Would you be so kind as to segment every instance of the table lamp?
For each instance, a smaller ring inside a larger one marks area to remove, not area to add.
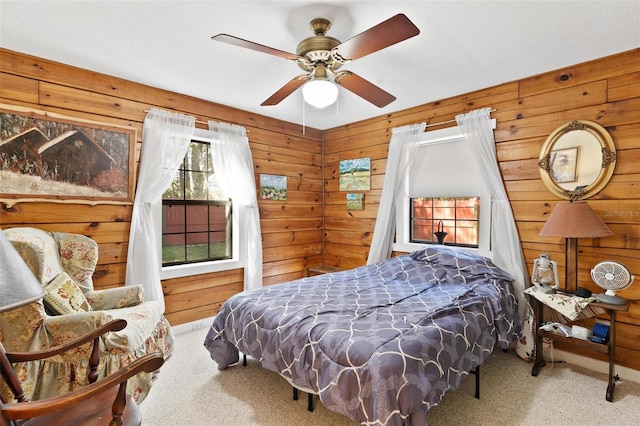
[[[539,235],[545,237],[562,237],[566,238],[565,245],[565,290],[574,291],[577,289],[577,258],[578,253],[577,244],[577,238],[597,238],[615,235],[585,201],[573,201],[571,202],[560,202],[555,207],[541,231]]]
[[[43,297],[44,291],[41,285],[31,271],[22,258],[0,229],[0,313],[20,307],[35,301]],[[23,401],[25,400],[19,380],[15,373],[11,364],[5,354],[4,347],[0,341],[0,372],[3,379],[6,380],[12,390],[18,390],[15,396],[18,401]]]

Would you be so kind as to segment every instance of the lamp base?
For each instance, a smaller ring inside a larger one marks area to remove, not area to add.
[[[540,283],[535,283],[534,286],[535,290],[538,292],[546,294],[555,294],[556,290],[552,287],[548,285],[538,284]]]

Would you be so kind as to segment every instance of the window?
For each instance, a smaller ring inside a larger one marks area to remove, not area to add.
[[[410,243],[437,243],[439,235],[436,233],[442,232],[443,241],[445,245],[451,245],[477,248],[479,237],[479,223],[480,197],[441,197],[425,198],[410,198],[410,216],[409,220],[410,238]]]
[[[233,254],[232,245],[232,202],[220,192],[216,184],[209,142],[192,140],[179,170],[170,186],[164,193],[162,203],[162,266],[168,266],[231,259]]]
[[[401,252],[409,252],[423,248],[427,244],[437,243],[437,239],[433,233],[437,231],[441,220],[443,230],[448,233],[444,244],[460,246],[465,250],[475,251],[491,258],[491,198],[489,190],[485,186],[476,161],[466,146],[467,142],[458,127],[451,127],[447,129],[426,131],[417,149],[415,160],[408,171],[403,190],[396,200],[396,233],[393,250]]]

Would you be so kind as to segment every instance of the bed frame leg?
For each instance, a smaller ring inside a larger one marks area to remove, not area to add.
[[[246,367],[247,365],[247,358],[246,354],[243,354],[243,366]]]
[[[313,394],[309,393],[308,394],[308,405],[307,407],[308,411],[313,412]],[[293,392],[293,400],[297,401],[298,399],[299,392],[297,388],[292,386]]]
[[[480,366],[477,366],[474,372],[473,373],[475,376],[475,397],[476,399],[480,399]]]

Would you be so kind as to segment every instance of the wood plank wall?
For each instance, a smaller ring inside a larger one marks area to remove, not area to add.
[[[589,200],[589,204],[614,232],[615,236],[598,240],[579,239],[579,284],[597,292],[602,292],[591,280],[589,270],[599,261],[613,259],[622,262],[640,279],[640,48],[632,51],[427,104],[414,108],[339,127],[325,131],[325,262],[327,266],[356,267],[366,263],[380,198],[392,128],[420,122],[437,123],[454,119],[457,114],[484,107],[494,107],[493,118],[498,119],[495,134],[498,160],[517,224],[530,274],[533,261],[543,252],[549,252],[559,264],[560,274],[564,274],[564,238],[540,238],[538,234],[558,200],[545,187],[539,175],[537,159],[546,137],[556,128],[575,119],[595,121],[607,129],[615,141],[618,156],[614,174],[609,184],[598,194]],[[640,282],[619,294],[633,301],[629,312],[620,314],[616,358],[619,364],[640,370]],[[372,157],[371,191],[365,191],[365,210],[348,212],[345,207],[345,193],[339,191],[339,160]]]
[[[550,252],[564,269],[564,241],[556,238],[542,238],[537,235],[558,200],[547,191],[538,175],[537,158],[546,136],[558,126],[578,118],[598,122],[611,132],[619,153],[615,173],[608,186],[588,202],[617,235],[602,240],[579,240],[579,284],[597,291],[589,276],[589,269],[599,260],[616,259],[627,265],[636,276],[640,276],[640,172],[640,49],[431,103],[325,131],[308,130],[303,137],[300,126],[60,64],[0,49],[0,102],[57,112],[73,117],[136,127],[140,139],[144,111],[154,106],[190,114],[201,120],[212,119],[240,124],[248,128],[257,180],[260,173],[288,176],[288,201],[259,201],[263,237],[265,285],[303,277],[308,266],[322,264],[351,268],[366,264],[382,188],[391,128],[419,122],[435,123],[455,119],[455,115],[485,106],[495,108],[497,150],[500,166],[515,216],[529,268],[541,252]],[[99,288],[123,285],[131,206],[107,206],[63,205],[43,202],[1,206],[0,227],[35,226],[45,229],[82,233],[98,240],[102,257],[96,283]],[[178,324],[214,315],[225,299],[241,289],[242,271],[232,271],[163,282],[169,321]],[[338,190],[339,159],[372,157],[371,190],[365,192],[365,210],[347,212],[344,193]],[[619,316],[617,363],[640,370],[640,284],[621,293],[633,301],[630,311]]]
[[[246,126],[252,150],[257,183],[261,173],[287,176],[288,196],[286,201],[259,200],[264,252],[264,283],[272,284],[306,276],[307,266],[322,264],[322,134],[319,130],[306,128],[304,137],[300,126],[209,102],[6,50],[0,48],[0,103],[31,108],[99,122],[131,127],[137,130],[136,166],[140,154],[143,122],[146,110],[155,107],[191,115],[200,121],[215,120]],[[132,205],[111,205],[61,204],[45,202],[0,205],[0,227],[32,226],[47,230],[80,233],[95,239],[99,245],[99,267],[94,277],[96,289],[124,285]],[[163,281],[167,319],[175,325],[215,315],[224,300],[242,289],[243,277],[242,269]]]

